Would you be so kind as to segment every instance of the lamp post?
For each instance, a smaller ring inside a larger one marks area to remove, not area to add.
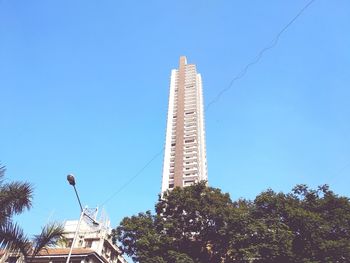
[[[67,181],[68,181],[70,185],[72,185],[75,191],[76,196],[78,200],[81,210],[82,213],[83,211],[83,209],[79,196],[75,186],[76,182],[75,184],[75,179],[73,175],[72,174],[68,174],[70,175],[67,175]]]
[[[68,181],[70,185],[72,185],[75,191],[75,193],[79,203],[81,211],[80,217],[76,228],[74,236],[69,252],[66,262],[67,263],[69,263],[74,245],[76,241],[79,232],[79,228],[82,221],[84,217],[85,216],[90,219],[95,226],[97,225],[98,227],[99,223],[96,220],[89,216],[86,212],[86,208],[83,209],[78,193],[75,186],[75,179],[73,175],[71,174],[70,173],[67,177],[67,181]]]

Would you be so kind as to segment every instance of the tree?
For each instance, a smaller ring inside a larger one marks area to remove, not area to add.
[[[322,186],[315,190],[309,189],[304,185],[298,185],[288,194],[274,192],[270,189],[261,193],[252,201],[241,199],[233,202],[228,195],[215,188],[208,187],[202,182],[186,188],[176,188],[160,197],[156,205],[156,214],[154,215],[149,211],[130,217],[124,218],[119,226],[113,232],[114,240],[119,241],[124,252],[133,258],[134,262],[207,263],[238,262],[270,263],[325,262],[346,262],[350,255],[350,202],[348,198],[338,196],[329,190],[329,186]]]
[[[236,227],[232,224],[240,217],[236,211],[239,207],[242,211],[244,206],[239,206],[231,201],[229,194],[224,194],[218,189],[207,187],[204,182],[192,186],[184,188],[177,188],[170,192],[165,193],[162,199],[160,197],[156,207],[156,211],[158,216],[157,225],[165,236],[169,238],[169,247],[176,251],[179,251],[189,256],[196,262],[221,262],[221,258],[229,257],[227,252],[230,246],[230,231]],[[242,219],[243,221],[247,218]]]
[[[224,258],[228,262],[239,254],[243,257],[251,255],[250,249],[244,250],[232,239],[232,235],[236,235],[237,239],[245,240],[245,230],[252,231],[247,229],[249,218],[249,212],[250,202],[243,200],[233,203],[228,194],[223,194],[219,189],[207,187],[204,181],[190,187],[182,188],[176,188],[172,191],[164,193],[163,197],[159,197],[156,207],[156,215],[152,215],[151,212],[141,213],[136,216],[124,218],[119,226],[114,232],[115,238],[121,242],[124,252],[130,256],[136,262],[145,262],[149,259],[159,257],[165,262],[184,263],[201,262],[221,262]]]
[[[348,198],[338,196],[331,191],[327,185],[322,186],[315,190],[309,189],[304,185],[297,185],[290,194],[276,193],[271,190],[266,191],[257,196],[254,202],[253,218],[258,221],[264,220],[266,228],[273,238],[266,240],[259,240],[259,244],[265,248],[264,253],[261,253],[262,262],[346,262],[346,259],[350,258],[350,203]],[[279,257],[285,260],[278,259]]]
[[[63,229],[61,225],[54,223],[49,224],[44,227],[39,235],[35,235],[33,239],[31,240],[26,236],[21,228],[18,224],[13,222],[13,216],[31,208],[33,195],[33,189],[32,185],[26,182],[14,182],[4,183],[5,167],[1,165],[0,170],[0,248],[6,249],[7,253],[3,256],[7,257],[9,252],[18,252],[23,257],[25,261],[31,261],[40,251],[46,247],[54,244],[58,239],[62,237]]]

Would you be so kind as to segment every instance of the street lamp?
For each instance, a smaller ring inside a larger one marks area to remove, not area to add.
[[[80,224],[84,217],[85,216],[90,219],[93,224],[93,225],[98,226],[99,224],[98,222],[86,213],[87,208],[83,209],[83,208],[77,191],[75,185],[76,184],[74,176],[72,174],[68,174],[70,175],[67,175],[67,181],[68,181],[70,185],[72,185],[75,191],[75,193],[79,203],[81,211],[81,214],[77,225],[72,243],[70,249],[67,259],[66,263],[69,263],[74,245],[76,241],[79,231]]]
[[[68,174],[70,175],[67,175],[67,181],[68,181],[70,185],[72,185],[75,191],[76,196],[78,200],[81,210],[82,213],[83,211],[83,207],[82,207],[80,199],[77,191],[75,186],[76,182],[75,184],[75,179],[73,175],[72,174]]]

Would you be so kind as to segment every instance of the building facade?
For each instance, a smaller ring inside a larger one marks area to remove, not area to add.
[[[64,225],[64,242],[62,242],[58,245],[62,251],[71,247],[73,247],[73,251],[85,252],[89,255],[96,255],[96,259],[100,258],[106,262],[111,263],[128,263],[123,257],[122,252],[117,245],[113,244],[111,237],[111,231],[110,222],[108,218],[104,215],[98,220],[96,221],[97,209],[95,209],[96,213],[94,215],[94,209],[91,209],[91,218],[95,219],[94,223],[88,218],[83,218],[79,226],[77,237],[73,245],[74,236],[77,230],[78,220],[66,221]],[[50,253],[55,253],[54,248]],[[44,257],[43,253],[40,257]],[[87,208],[84,209],[87,211]],[[88,253],[90,250],[90,254]]]
[[[207,180],[207,167],[205,137],[204,112],[202,85],[201,75],[196,71],[196,65],[187,63],[186,57],[182,56],[179,62],[179,68],[172,70],[171,74],[167,123],[162,182],[162,193],[175,187],[183,187],[191,185],[197,181]]]
[[[72,251],[69,262],[72,263],[127,263],[126,259],[123,257],[121,249],[117,245],[112,243],[111,234],[110,222],[106,217],[102,217],[98,220],[96,219],[97,213],[97,209],[92,209],[91,216],[90,218],[83,216],[81,220],[69,220],[64,223],[64,238],[58,241],[58,242],[54,247],[44,248],[36,256],[30,256],[29,263],[66,263],[71,247]],[[0,262],[9,263],[25,263],[25,261],[22,254],[18,252],[8,252],[0,250]],[[89,211],[86,207],[84,211]],[[76,239],[74,240],[76,233],[77,233]]]
[[[70,248],[49,248],[41,251],[40,253],[30,260],[30,263],[66,263],[67,257],[69,253]],[[70,259],[70,263],[109,263],[110,261],[109,259],[102,256],[95,251],[91,249],[85,248],[73,248]],[[121,261],[114,260],[115,263],[120,263]]]

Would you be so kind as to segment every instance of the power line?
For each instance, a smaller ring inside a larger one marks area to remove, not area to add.
[[[311,0],[282,28],[272,40],[269,45],[260,50],[257,55],[252,61],[245,65],[238,75],[233,78],[230,82],[228,86],[219,92],[216,97],[206,105],[205,109],[206,113],[211,106],[211,105],[217,102],[224,93],[230,89],[236,81],[244,77],[250,68],[259,62],[265,53],[276,46],[282,34],[297,20],[312,3],[317,0]],[[157,153],[132,177],[116,191],[107,199],[103,202],[101,206],[105,205],[105,204],[111,200],[141,174],[159,155],[163,153],[164,147]]]
[[[152,163],[159,155],[163,153],[164,148],[162,148],[161,151],[160,151],[151,158],[140,170],[117,190],[108,198],[100,205],[102,206],[104,205],[111,200],[119,193],[125,188],[134,180]]]
[[[346,170],[346,168],[350,167],[350,162],[349,162],[339,170],[330,178],[329,177],[329,182],[335,181],[334,180],[335,178],[339,176],[342,172]]]
[[[220,91],[217,95],[213,100],[209,102],[205,108],[205,111],[208,111],[212,104],[216,103],[224,93],[231,89],[234,83],[238,80],[244,77],[250,68],[258,63],[266,52],[276,46],[282,34],[301,16],[304,12],[315,0],[311,0],[282,28],[271,42],[266,46],[262,49],[260,51],[255,58],[244,67],[243,68],[239,73],[239,74],[232,79],[227,87]]]

